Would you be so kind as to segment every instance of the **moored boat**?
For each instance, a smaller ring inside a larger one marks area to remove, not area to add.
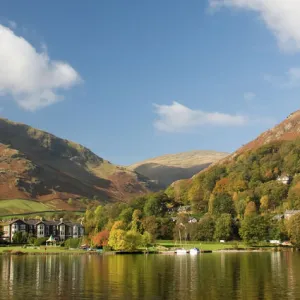
[[[186,254],[188,253],[188,250],[184,249],[177,249],[176,248],[175,253],[179,255]]]
[[[190,249],[189,253],[192,255],[196,255],[200,253],[200,250],[197,248],[194,248]]]

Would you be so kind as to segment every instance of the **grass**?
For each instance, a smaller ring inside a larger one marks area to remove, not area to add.
[[[42,203],[36,201],[28,200],[16,199],[12,199],[10,200],[0,200],[0,216],[27,213],[33,212],[48,211],[54,209]]]
[[[245,246],[242,242],[227,242],[223,243],[215,242],[209,242],[191,241],[183,242],[182,245],[173,241],[158,240],[156,243],[157,246],[162,246],[168,248],[174,248],[178,247],[186,249],[190,249],[195,247],[200,249],[201,250],[211,250],[216,251],[214,250],[231,249],[236,249],[237,247],[241,249],[246,247]]]
[[[86,253],[86,251],[79,249],[69,250],[71,249],[66,249],[62,247],[59,246],[55,247],[47,247],[46,246],[47,250],[45,250],[45,246],[37,247],[28,247],[24,248],[20,246],[9,246],[5,247],[0,247],[0,254],[7,253],[11,251],[20,251],[24,253],[29,253],[33,254],[36,253],[40,254],[44,253],[61,254],[71,254]]]

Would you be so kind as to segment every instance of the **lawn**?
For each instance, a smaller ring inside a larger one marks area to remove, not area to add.
[[[7,247],[0,247],[0,254],[5,253],[12,251],[20,251],[26,253],[36,253],[43,254],[41,253],[69,254],[82,254],[87,252],[85,251],[80,249],[76,249],[72,250],[57,246],[58,247],[47,247],[43,246],[39,247],[28,247],[24,248],[20,246],[9,246]],[[47,248],[46,250],[44,249]]]
[[[201,250],[211,250],[216,251],[214,250],[231,249],[236,249],[237,247],[241,249],[241,248],[245,248],[245,245],[241,242],[227,242],[223,243],[215,242],[209,242],[191,241],[183,242],[180,246],[179,242],[175,242],[171,240],[169,241],[163,240],[159,240],[155,242],[157,246],[162,246],[168,248],[181,248],[190,249],[195,247],[200,249]]]
[[[49,211],[53,209],[46,205],[42,203],[36,201],[28,200],[16,199],[12,199],[10,200],[0,200],[0,216],[26,213],[35,212],[45,211]]]

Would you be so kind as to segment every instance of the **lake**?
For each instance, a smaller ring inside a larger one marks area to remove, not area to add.
[[[300,299],[300,252],[262,252],[260,253],[215,253],[201,254],[197,256],[184,255],[180,256],[170,255],[74,255],[42,255],[14,256],[0,255],[0,299],[41,299],[45,300],[52,299],[156,299],[225,299]]]

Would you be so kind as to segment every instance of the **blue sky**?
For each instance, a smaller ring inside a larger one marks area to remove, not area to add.
[[[199,149],[225,151],[233,151],[299,108],[300,70],[299,54],[300,48],[300,6],[297,1],[261,0],[182,0],[122,1],[118,0],[100,1],[19,1],[11,0],[2,2],[0,18],[0,116],[48,131],[56,135],[83,144],[99,155],[115,163],[124,165],[159,155]]]

